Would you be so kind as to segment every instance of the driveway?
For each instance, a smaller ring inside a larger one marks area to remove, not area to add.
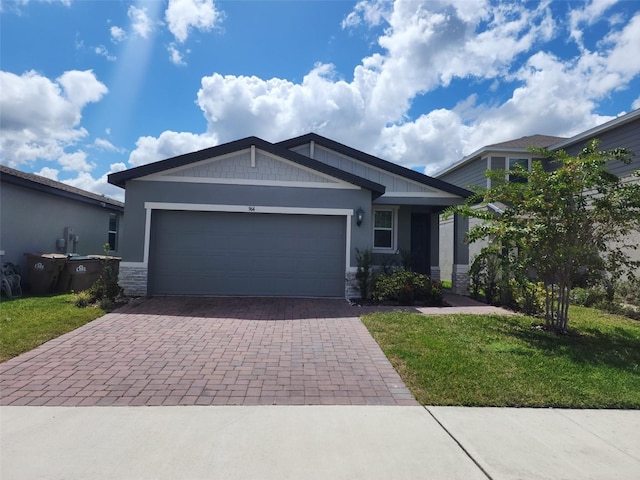
[[[251,405],[418,405],[380,349],[357,316],[364,311],[337,299],[233,298],[192,298],[178,297],[141,299],[22,355],[0,365],[0,405],[23,406]]]

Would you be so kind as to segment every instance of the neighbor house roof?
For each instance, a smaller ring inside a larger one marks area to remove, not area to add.
[[[278,145],[288,149],[313,142],[324,147],[367,164],[406,178],[421,184],[442,190],[446,192],[464,197],[470,196],[472,192],[466,189],[453,185],[449,183],[423,174],[358,150],[322,136],[315,133],[309,133],[304,135],[276,143]]]
[[[464,166],[488,152],[505,153],[528,153],[528,148],[532,147],[549,148],[553,145],[566,139],[566,137],[560,137],[536,134],[502,142],[484,146],[455,163],[437,173],[436,176],[441,177],[454,171]]]
[[[133,168],[121,172],[113,173],[108,176],[108,182],[124,188],[127,181],[133,180],[141,177],[190,164],[196,162],[246,149],[254,146],[259,149],[306,167],[371,191],[376,198],[384,194],[385,186],[352,174],[310,158],[254,136],[212,147],[198,151],[181,155],[164,160]]]
[[[542,135],[536,134],[537,135],[526,136],[516,139],[490,145],[484,148],[489,149],[497,148],[510,148],[527,149],[531,147],[535,147],[546,148],[561,141],[566,140],[566,137]]]
[[[39,175],[23,172],[0,164],[0,179],[5,182],[70,199],[102,207],[119,212],[124,212],[124,204],[118,201],[105,196],[92,193],[48,178]]]
[[[610,121],[580,133],[570,138],[549,136],[545,135],[531,135],[508,141],[485,146],[476,151],[437,173],[436,176],[441,177],[458,169],[487,152],[511,152],[516,153],[520,152],[525,153],[529,147],[537,147],[546,148],[549,150],[559,150],[575,144],[579,142],[583,142],[602,133],[640,118],[640,108],[628,113],[620,116]]]

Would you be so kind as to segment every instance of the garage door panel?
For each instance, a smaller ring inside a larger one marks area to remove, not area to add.
[[[322,296],[342,296],[344,291],[345,239],[345,217],[329,216],[200,212],[157,211],[152,214],[152,228],[149,273],[149,291],[154,294],[205,295]]]

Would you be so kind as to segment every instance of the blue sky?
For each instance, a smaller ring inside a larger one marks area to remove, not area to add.
[[[274,142],[312,131],[418,171],[433,174],[484,145],[538,133],[567,137],[640,107],[640,1],[532,2],[379,0],[371,1],[225,1],[203,0],[129,1],[65,0],[2,0],[0,15],[0,162],[24,171],[37,173],[84,189],[122,199],[123,191],[106,183],[108,173],[252,135]]]

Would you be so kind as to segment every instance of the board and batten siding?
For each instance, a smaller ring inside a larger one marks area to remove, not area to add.
[[[386,172],[379,168],[374,167],[352,158],[333,151],[315,143],[314,145],[313,159],[326,164],[374,182],[384,185],[389,193],[417,193],[436,192],[437,190],[391,173]],[[310,144],[305,144],[291,150],[306,156],[311,156],[310,149]]]
[[[482,187],[486,187],[487,180],[486,182],[485,172],[487,169],[487,162],[485,158],[477,158],[460,168],[455,170],[439,178],[439,179],[461,187],[465,188],[471,185]]]
[[[618,161],[611,161],[609,165],[609,170],[616,175],[623,178],[631,175],[633,171],[640,169],[640,119],[638,119],[618,127],[595,135],[591,138],[582,140],[564,148],[569,155],[574,156],[578,154],[590,140],[594,138],[600,140],[599,149],[604,150],[614,149],[620,147],[628,149],[634,154],[632,161],[628,164]]]

